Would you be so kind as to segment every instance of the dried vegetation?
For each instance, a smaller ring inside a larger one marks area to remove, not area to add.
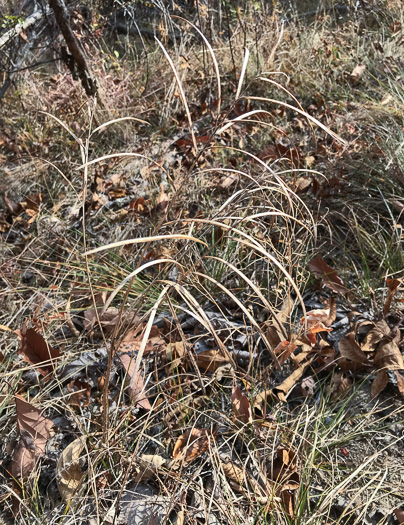
[[[183,38],[169,42],[170,25],[159,25],[161,41],[156,44],[120,37],[114,44],[101,34],[94,40],[82,29],[100,94],[96,102],[86,100],[80,86],[63,67],[25,72],[3,102],[1,156],[3,208],[0,219],[2,263],[1,328],[4,338],[1,353],[1,505],[6,519],[19,523],[223,524],[401,523],[402,496],[404,363],[402,354],[403,308],[402,214],[404,209],[403,156],[403,68],[402,57],[404,30],[398,6],[381,3],[338,19],[338,10],[308,20],[295,18],[282,25],[282,13],[265,14],[262,10],[230,11],[232,36],[209,31],[212,12],[201,10],[197,26],[175,17],[175,31],[184,30]]]

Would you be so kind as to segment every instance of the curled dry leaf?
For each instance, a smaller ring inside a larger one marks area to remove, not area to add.
[[[340,364],[343,369],[345,369],[345,363],[347,369],[355,369],[370,365],[368,358],[368,356],[364,353],[359,345],[356,341],[354,332],[351,332],[344,336],[339,343],[339,350],[342,357],[344,358],[345,362]]]
[[[247,475],[244,470],[239,467],[232,462],[221,462],[221,466],[223,470],[224,474],[228,480],[232,482],[231,484],[233,489],[239,492],[245,492],[245,487],[247,480]]]
[[[278,344],[274,350],[275,354],[278,358],[279,365],[282,365],[293,353],[296,350],[297,346],[292,342],[286,341],[286,340]]]
[[[80,456],[86,445],[87,436],[81,436],[68,445],[63,451],[58,461],[56,471],[56,478],[58,489],[64,501],[70,501],[76,493],[82,481],[83,475],[79,462]]]
[[[187,462],[191,462],[208,450],[211,442],[214,438],[217,432],[212,432],[208,429],[200,429],[194,428],[189,430],[180,436],[175,444],[173,452],[173,459],[180,460]]]
[[[309,269],[316,277],[320,279],[323,285],[331,289],[335,292],[344,295],[348,294],[348,291],[338,273],[334,270],[325,262],[321,256],[316,256],[308,265]]]
[[[133,312],[126,310],[121,312],[121,309],[113,307],[109,307],[104,312],[102,307],[97,310],[94,308],[87,309],[84,313],[84,317],[83,326],[86,331],[94,331],[98,332],[100,328],[99,323],[102,329],[105,334],[109,334],[113,332],[119,320],[125,328],[129,328],[131,326],[138,326],[139,322],[139,318],[133,314]],[[97,317],[97,311],[98,313],[98,320]]]
[[[334,297],[331,297],[328,301],[328,307],[323,309],[318,309],[312,310],[307,313],[306,317],[302,319],[301,324],[304,324],[305,319],[309,326],[318,322],[322,323],[324,326],[329,327],[333,324],[336,318],[336,302]]]
[[[147,410],[152,410],[152,406],[146,396],[144,383],[142,375],[141,370],[138,370],[135,377],[133,377],[135,370],[135,365],[136,357],[126,353],[120,355],[119,358],[124,368],[127,373],[128,379],[130,383],[130,395],[135,405],[139,406]]]
[[[313,355],[304,363],[300,365],[298,369],[294,370],[291,375],[287,377],[285,381],[284,381],[277,387],[274,390],[280,401],[286,401],[287,396],[289,392],[292,388],[299,380],[303,375],[307,367],[309,367],[317,357],[316,355]]]
[[[309,322],[308,329],[303,335],[301,338],[304,341],[305,338],[313,347],[317,342],[317,339],[316,334],[318,333],[325,332],[329,332],[333,329],[326,326],[322,323],[318,321],[314,321],[316,322],[310,323]]]
[[[399,370],[404,369],[404,361],[398,345],[400,338],[400,333],[398,329],[386,336],[380,341],[374,359],[375,367],[380,370]]]
[[[55,360],[61,357],[59,350],[55,349],[48,345],[43,336],[31,328],[27,329],[25,325],[21,330],[21,346],[18,352],[21,356],[23,360],[33,365],[41,375],[46,376],[51,373],[54,369]]]
[[[232,404],[233,410],[237,419],[247,424],[252,422],[252,411],[250,402],[247,396],[241,392],[240,388],[236,386],[233,390],[231,397]]]
[[[118,349],[123,352],[129,352],[131,353],[139,350],[142,343],[146,326],[145,324],[141,324],[129,330],[122,340],[122,341]],[[157,326],[152,326],[150,332],[144,352],[144,355],[148,355],[152,352],[158,352],[166,348],[166,344]]]
[[[371,387],[371,392],[372,398],[374,398],[378,396],[386,387],[389,381],[389,377],[387,371],[385,370],[380,370],[376,375],[376,376],[373,381]]]
[[[221,366],[226,365],[229,361],[222,353],[220,350],[205,350],[195,355],[195,361],[198,367],[207,371],[213,371],[217,370]]]
[[[389,313],[391,306],[392,301],[396,293],[398,288],[403,281],[403,279],[393,279],[387,278],[386,280],[386,284],[389,290],[383,310],[384,317],[385,316]]]
[[[390,335],[390,329],[386,321],[382,320],[371,324],[373,324],[372,328],[368,331],[366,337],[361,345],[361,349],[365,352],[371,352],[376,350],[379,342],[386,336]],[[363,327],[363,323],[361,323],[356,332],[357,336],[359,335],[358,333],[359,329]],[[369,327],[368,322],[365,327]]]
[[[155,476],[158,472],[166,463],[166,459],[158,455],[147,455],[143,455],[137,459],[137,473],[134,478],[135,482],[140,482],[151,478]]]
[[[71,394],[69,402],[71,405],[85,407],[89,405],[91,400],[91,390],[90,386],[87,382],[80,379],[75,379],[69,383],[68,382],[67,389]]]
[[[22,478],[26,478],[33,469],[37,458],[43,455],[45,452],[47,440],[51,437],[53,433],[52,429],[53,425],[52,421],[42,416],[39,410],[19,395],[15,396],[17,416],[17,425],[20,436],[20,440],[14,452],[10,468],[10,472],[14,478],[18,479]]]

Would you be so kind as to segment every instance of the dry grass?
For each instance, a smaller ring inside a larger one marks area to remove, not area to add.
[[[144,92],[144,74],[132,49],[119,60],[110,50],[104,63],[97,54],[93,65],[103,93],[96,106],[83,100],[80,88],[59,70],[54,75],[26,73],[19,95],[28,115],[22,118],[13,94],[6,105],[5,125],[17,142],[21,154],[4,162],[8,197],[18,202],[31,193],[42,193],[43,200],[32,222],[22,212],[2,238],[4,292],[0,323],[14,331],[29,319],[52,345],[63,349],[63,358],[50,382],[39,381],[32,368],[16,362],[17,336],[4,330],[1,399],[2,455],[8,464],[16,437],[14,394],[21,392],[57,424],[48,452],[28,478],[19,484],[2,479],[0,502],[9,513],[19,501],[19,523],[112,523],[137,490],[160,500],[160,522],[187,523],[362,523],[365,516],[377,523],[387,523],[392,509],[400,504],[399,473],[386,459],[388,452],[401,459],[399,444],[403,415],[395,400],[370,401],[366,382],[339,399],[330,390],[330,375],[320,373],[313,398],[293,394],[286,405],[268,398],[266,420],[258,410],[246,424],[233,416],[230,396],[237,383],[252,402],[258,393],[275,388],[292,371],[289,364],[278,371],[266,328],[288,301],[294,304],[283,319],[284,330],[297,334],[305,307],[302,295],[309,277],[305,269],[319,227],[320,247],[342,260],[345,268],[355,268],[365,292],[370,280],[402,269],[400,218],[390,204],[404,199],[400,185],[383,185],[382,197],[376,190],[386,178],[379,173],[388,158],[401,169],[401,138],[394,149],[380,114],[384,109],[395,124],[402,111],[398,97],[375,109],[374,62],[369,62],[360,100],[353,105],[359,90],[344,79],[344,72],[351,71],[379,29],[365,26],[361,34],[348,22],[335,37],[327,19],[296,35],[292,25],[276,33],[277,19],[269,21],[256,48],[254,18],[246,13],[242,29],[234,32],[231,49],[219,40],[203,51],[199,43],[184,38],[176,50],[153,48],[149,55],[150,76]],[[135,356],[135,370],[141,370],[153,410],[144,410],[131,401],[124,372],[117,356],[131,316],[146,324]],[[68,503],[61,501],[55,478],[57,460],[70,441],[81,436],[88,436],[80,464],[83,476],[76,496]],[[192,462],[172,460],[176,438],[188,430],[204,428],[215,436],[206,452]],[[300,488],[279,495],[283,482],[270,481],[279,448],[295,456]],[[316,155],[315,164],[297,162],[294,156],[263,161],[261,151],[280,136],[289,137],[304,159]],[[67,382],[78,374],[84,376],[91,386],[91,404],[86,407],[72,406]],[[195,349],[217,348],[227,365],[210,374],[195,363]],[[352,167],[348,175],[349,193],[325,195],[333,175],[344,164]],[[318,171],[326,173],[321,198],[314,188],[309,196],[296,194],[299,176],[323,181]],[[147,482],[141,480],[141,454],[158,455],[165,460]],[[356,166],[377,141],[382,152],[372,172]],[[107,307],[116,306],[121,316],[109,333],[101,325]],[[153,323],[160,325],[162,346],[149,355],[147,346]],[[69,364],[94,353],[99,366],[90,372],[84,363],[69,371]],[[82,329],[84,315],[94,306],[98,318],[91,331]],[[255,78],[257,65],[261,70],[276,69],[290,76]],[[324,107],[308,110],[307,92],[314,99],[325,98]],[[244,479],[230,480],[229,461],[242,470]],[[180,359],[166,348],[181,342],[187,351]],[[349,157],[359,133],[364,133],[366,144]],[[341,151],[335,131],[352,144]],[[362,177],[368,175],[368,200],[364,203]],[[219,85],[223,93],[222,113],[215,102]],[[191,145],[180,148],[173,143],[185,135]],[[296,98],[303,104],[291,116],[290,105]],[[353,137],[347,124],[354,114],[357,118]],[[242,75],[233,81],[233,59]],[[253,50],[247,62],[242,48],[246,44]],[[340,58],[335,58],[333,38],[338,40]],[[212,136],[212,143],[198,143],[198,137]],[[385,44],[386,50],[398,37],[394,32]],[[128,206],[137,199],[145,199],[130,212]],[[313,149],[320,142],[326,155]],[[206,107],[200,101],[207,87]],[[117,120],[130,114],[138,120]],[[377,93],[385,97],[385,82]],[[324,217],[324,207],[331,207],[331,213]],[[349,232],[349,242],[338,240]],[[387,82],[392,93],[397,84]],[[372,94],[372,104],[362,102]],[[287,513],[293,496],[293,512]]]

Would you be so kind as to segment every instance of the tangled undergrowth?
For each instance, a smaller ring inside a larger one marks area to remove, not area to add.
[[[362,100],[355,105],[339,91],[366,82],[366,67],[341,78],[336,74],[344,52],[327,43],[320,57],[322,72],[332,63],[335,79],[329,100],[313,85],[309,102],[299,90],[308,87],[292,60],[305,60],[304,40],[313,30],[315,46],[329,36],[329,22],[316,20],[294,49],[292,29],[264,37],[255,57],[240,52],[242,35],[234,35],[231,59],[239,58],[237,82],[233,80],[228,49],[216,49],[193,27],[205,44],[202,70],[195,67],[203,51],[185,38],[176,54],[160,42],[149,56],[149,68],[157,70],[144,94],[140,69],[131,76],[117,52],[109,73],[103,61],[93,61],[104,92],[97,103],[80,101],[79,88],[64,71],[45,79],[50,88],[45,96],[39,88],[31,103],[38,115],[35,122],[14,115],[11,105],[4,144],[13,157],[4,156],[5,177],[1,276],[3,281],[1,329],[5,336],[1,365],[1,503],[6,519],[21,523],[277,523],[393,523],[401,520],[403,450],[402,263],[400,218],[403,207],[401,148],[393,148],[383,108],[401,134],[402,84],[380,81],[377,88],[392,98],[372,113]],[[289,60],[289,77],[254,71],[261,60],[284,73]],[[387,181],[382,169],[388,156],[395,183]],[[353,49],[339,34],[339,48]],[[391,41],[399,41],[402,28],[391,33]],[[290,46],[286,61],[279,60],[285,46]],[[365,36],[376,33],[372,26],[365,27]],[[11,126],[19,130],[19,137],[11,138]],[[342,29],[352,35],[349,20]]]

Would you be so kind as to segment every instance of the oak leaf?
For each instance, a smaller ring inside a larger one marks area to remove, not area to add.
[[[47,440],[53,435],[53,422],[42,415],[39,409],[38,409],[24,399],[18,393],[15,397],[17,416],[17,425],[20,436],[20,440],[14,452],[11,464],[10,471],[13,477],[17,479],[26,478],[34,468],[37,458],[45,454]]]
[[[208,450],[211,442],[214,438],[217,432],[212,432],[207,429],[192,428],[179,437],[175,444],[173,452],[173,458],[177,460],[182,460],[185,462],[189,463]]]
[[[316,277],[320,279],[323,285],[331,289],[335,292],[344,295],[348,294],[348,290],[345,286],[344,283],[336,271],[329,266],[324,260],[321,256],[316,256],[308,265],[309,269]]]
[[[21,330],[21,346],[18,352],[21,356],[23,360],[33,365],[41,375],[48,376],[54,369],[55,360],[61,357],[60,351],[49,346],[41,334],[38,333],[32,328],[27,329],[25,325]]]

